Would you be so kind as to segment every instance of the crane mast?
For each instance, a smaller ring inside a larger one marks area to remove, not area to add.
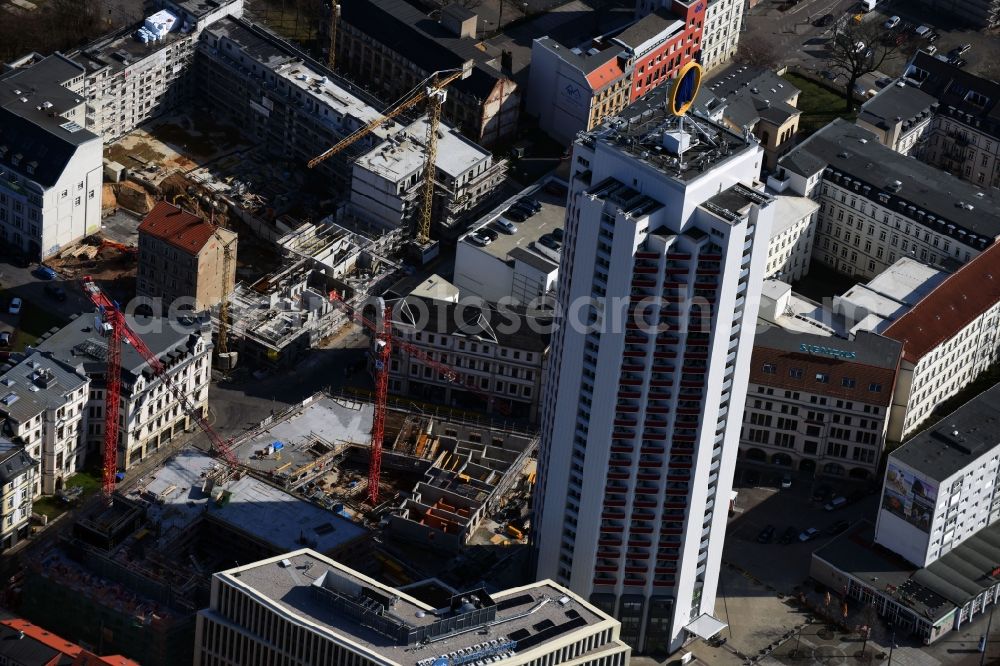
[[[232,450],[232,440],[225,440],[216,433],[187,391],[181,388],[167,373],[167,367],[149,348],[137,333],[132,330],[117,304],[108,297],[88,275],[82,282],[83,291],[95,306],[104,325],[108,343],[108,356],[104,427],[104,455],[102,479],[102,490],[109,499],[114,490],[117,468],[117,446],[120,429],[119,420],[121,389],[121,344],[124,339],[134,348],[179,404],[185,414],[194,420],[209,437],[215,450],[231,467],[238,468],[239,462]]]

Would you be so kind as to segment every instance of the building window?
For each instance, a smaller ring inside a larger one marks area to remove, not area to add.
[[[764,363],[762,369],[765,374],[776,374],[776,365],[769,363]]]
[[[880,393],[882,390],[882,384],[878,383],[871,383],[869,386],[869,391],[871,392]]]
[[[815,377],[817,382],[825,384],[829,382],[829,375],[826,373],[816,373]]]
[[[856,384],[855,379],[846,377],[842,379],[842,386],[848,388],[854,388]]]

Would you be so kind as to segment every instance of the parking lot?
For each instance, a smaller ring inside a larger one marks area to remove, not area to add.
[[[832,538],[828,531],[832,525],[841,521],[852,523],[863,518],[874,519],[878,499],[874,493],[868,494],[866,485],[851,484],[846,479],[838,482],[827,479],[793,475],[791,488],[780,489],[782,471],[773,469],[764,471],[742,466],[737,472],[734,488],[737,492],[736,512],[729,525],[723,559],[750,573],[766,585],[784,594],[789,594],[807,579],[811,552]],[[857,499],[836,510],[826,512],[823,501],[814,501],[811,496],[822,486],[831,486],[834,492],[848,497],[855,495]],[[774,534],[769,543],[758,543],[758,536],[767,525],[774,526]],[[800,542],[797,535],[809,528],[815,528],[820,532],[812,541]],[[780,537],[788,528],[793,528],[794,538],[790,544],[779,544]]]

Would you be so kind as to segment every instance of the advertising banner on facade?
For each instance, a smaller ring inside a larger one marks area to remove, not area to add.
[[[936,502],[937,487],[925,479],[918,478],[911,472],[902,470],[890,461],[888,466],[882,508],[902,518],[924,532],[929,532]]]

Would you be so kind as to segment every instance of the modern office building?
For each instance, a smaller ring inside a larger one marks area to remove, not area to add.
[[[333,664],[349,666],[432,666],[497,662],[512,666],[539,666],[562,663],[578,666],[628,666],[631,649],[619,639],[620,623],[567,589],[548,580],[491,594],[481,589],[424,601],[400,589],[389,587],[312,550],[303,549],[217,573],[212,580],[210,606],[198,613],[193,666],[235,666],[251,663],[283,663],[293,660],[306,664]]]
[[[13,546],[27,536],[30,525],[33,498],[36,492],[39,462],[28,454],[23,444],[16,444],[5,437],[0,437],[0,495],[0,552]]]
[[[904,557],[914,565],[926,567],[984,528],[1000,518],[1000,498],[994,497],[1000,481],[1000,440],[996,435],[996,428],[1000,426],[1000,387],[993,387],[946,416],[931,428],[916,435],[890,454],[887,464],[882,504],[877,519],[876,541]]]
[[[122,345],[122,375],[120,412],[122,421],[118,451],[118,470],[127,470],[193,425],[191,418],[178,398],[151,370],[143,357],[132,346]],[[212,344],[210,322],[128,316],[129,323],[166,367],[166,372],[195,407],[204,413],[207,409]],[[90,378],[89,393],[85,399],[86,431],[79,434],[91,451],[99,452],[103,437],[108,345],[92,314],[78,317],[54,333],[44,335],[36,347],[38,351]]]
[[[0,241],[39,261],[99,228],[102,180],[102,149],[100,137],[84,128],[86,96],[83,86],[84,72],[79,65],[59,54],[43,58],[32,53],[0,76]]]
[[[138,228],[139,241],[136,286],[137,296],[159,300],[161,307],[153,307],[154,314],[166,313],[171,307],[200,311],[217,305],[234,290],[237,253],[237,234],[181,209],[165,201],[159,201],[146,216]]]
[[[821,203],[812,259],[846,274],[871,279],[901,258],[908,255],[930,264],[953,269],[985,250],[1000,233],[1000,197],[929,165],[903,155],[881,144],[875,134],[839,118],[809,137],[778,161],[778,170],[768,178],[768,186],[775,191],[793,193],[812,198]]]
[[[747,389],[756,319],[773,211],[773,199],[757,189],[763,153],[757,141],[711,122],[671,117],[661,101],[632,105],[619,121],[583,136],[574,146],[558,298],[558,313],[543,403],[534,535],[538,578],[554,578],[623,622],[622,639],[640,651],[676,650],[690,634],[711,636],[723,626],[712,621],[732,479]]]
[[[896,372],[899,363],[900,343],[869,332],[861,332],[849,340],[783,329],[777,326],[765,326],[756,333],[740,448],[742,459],[819,475],[863,479],[875,478],[882,458]]]
[[[0,375],[0,414],[5,418],[5,432],[25,447],[28,455],[40,463],[31,490],[32,498],[41,494],[51,494],[65,487],[66,480],[85,467],[87,454],[86,435],[88,416],[85,409],[90,381],[87,376],[72,365],[64,363],[48,354],[35,352]]]
[[[911,633],[927,645],[957,631],[970,632],[969,624],[978,619],[982,627],[1000,597],[1000,523],[1000,500],[997,496],[1000,447],[996,434],[1000,418],[1000,386],[984,392],[895,450],[888,458],[876,524],[864,522],[814,553],[809,575],[821,583],[872,608],[895,627],[897,634]],[[973,635],[981,635],[981,629],[973,629]]]

